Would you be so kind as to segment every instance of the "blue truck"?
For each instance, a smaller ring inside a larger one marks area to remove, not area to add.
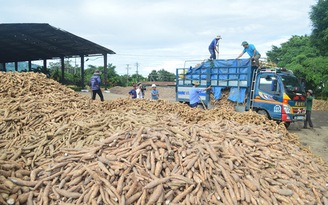
[[[229,90],[228,99],[239,104],[243,111],[252,110],[265,115],[270,119],[280,122],[284,122],[288,128],[291,122],[302,121],[305,119],[305,91],[298,80],[291,71],[283,68],[260,68],[253,66],[250,59],[230,59],[220,60],[212,60],[204,61],[196,66],[188,68],[176,68],[176,100],[185,103],[189,103],[189,90],[191,89],[193,81],[198,81],[200,84],[199,88],[205,88],[211,85],[213,90],[200,93],[200,105],[207,107],[211,107],[210,98],[210,92],[213,92],[213,96],[217,101],[221,98],[223,90]]]

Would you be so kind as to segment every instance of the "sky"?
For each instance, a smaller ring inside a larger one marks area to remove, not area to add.
[[[162,69],[175,73],[176,68],[180,68],[192,66],[209,58],[208,46],[217,35],[221,35],[219,59],[232,59],[237,57],[242,51],[241,41],[247,41],[255,46],[260,53],[262,57],[266,57],[266,52],[270,51],[273,45],[279,46],[295,35],[311,35],[312,26],[309,16],[312,6],[316,4],[317,0],[229,0],[97,0],[58,0],[54,1],[44,0],[0,0],[0,23],[47,23],[54,27],[61,29],[113,50],[116,54],[108,56],[108,62],[117,67],[116,72],[121,75],[137,73],[146,77],[153,70],[157,71]],[[86,63],[98,66],[103,66],[103,57],[89,59]],[[242,58],[248,58],[247,52]],[[72,59],[72,63],[80,60]]]

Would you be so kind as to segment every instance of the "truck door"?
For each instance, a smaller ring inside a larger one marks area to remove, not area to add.
[[[258,82],[258,89],[256,93],[256,96],[254,100],[254,107],[263,114],[263,110],[265,110],[267,115],[271,119],[281,119],[282,110],[282,95],[280,86],[279,82],[277,78],[274,74],[266,74],[262,75],[259,75]]]

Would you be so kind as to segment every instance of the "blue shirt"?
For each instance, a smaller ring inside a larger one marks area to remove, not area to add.
[[[204,91],[204,89],[202,89],[198,88],[194,86],[190,89],[189,94],[190,104],[194,104],[199,102],[199,99],[200,93]]]
[[[214,49],[216,47],[218,39],[214,38],[216,39],[213,39],[209,46],[209,49]]]
[[[151,99],[156,100],[158,100],[158,90],[151,90]]]
[[[255,46],[253,44],[249,44],[248,47],[249,48],[244,48],[243,53],[247,52],[251,58],[254,54],[254,49],[255,50],[256,49]],[[257,51],[257,49],[255,54],[257,55],[261,54]]]
[[[132,99],[135,99],[137,97],[137,93],[135,89],[131,89],[129,92],[130,95],[132,95]]]
[[[100,89],[100,88],[101,81],[100,74],[95,74],[90,78],[90,82],[91,88],[92,90],[96,90]]]

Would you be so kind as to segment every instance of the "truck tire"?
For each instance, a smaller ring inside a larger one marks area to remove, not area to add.
[[[268,114],[265,110],[258,110],[257,112],[258,114],[263,115],[267,118],[270,119],[270,118]]]
[[[292,123],[288,122],[285,122],[284,124],[286,128],[287,129],[290,125]]]
[[[289,122],[277,121],[278,124],[281,124],[283,122],[286,129],[288,129],[289,125],[290,127],[291,122]]]

